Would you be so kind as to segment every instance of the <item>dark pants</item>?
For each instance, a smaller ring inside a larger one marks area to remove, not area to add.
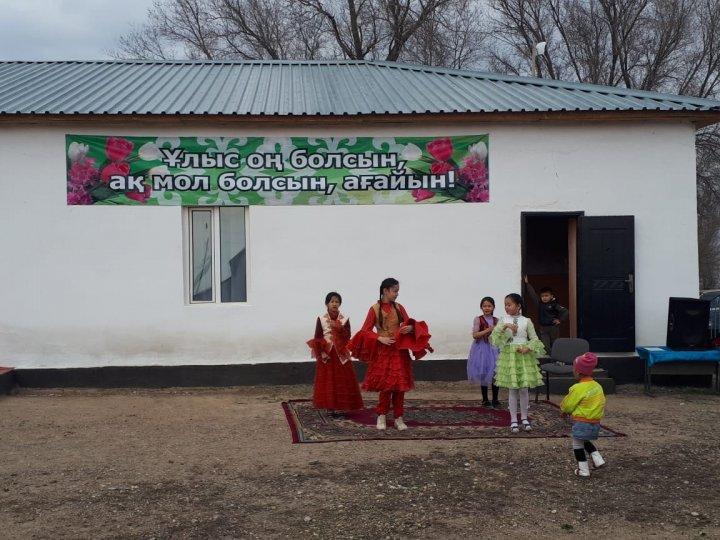
[[[559,326],[552,325],[554,326],[540,326],[540,338],[544,346],[548,355],[551,355],[552,345],[559,336]]]

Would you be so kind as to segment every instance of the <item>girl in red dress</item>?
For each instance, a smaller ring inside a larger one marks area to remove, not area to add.
[[[342,300],[341,295],[336,292],[331,292],[326,296],[325,303],[328,311],[317,319],[314,339],[307,342],[316,361],[316,370],[314,384],[313,403],[316,408],[327,409],[331,412],[336,410],[345,411],[363,409],[363,402],[347,345],[351,334],[349,321],[339,310]]]
[[[380,392],[377,408],[377,428],[383,430],[387,428],[386,416],[392,403],[395,425],[398,430],[404,430],[408,428],[403,420],[404,404],[404,393],[414,388],[414,379],[412,369],[412,361],[408,349],[414,349],[416,360],[425,354],[424,349],[429,349],[427,327],[424,323],[417,323],[425,330],[422,336],[414,336],[416,323],[409,317],[403,306],[395,302],[399,293],[399,282],[393,278],[387,278],[380,284],[380,300],[370,308],[363,327],[351,340],[350,348],[354,357],[368,363],[366,375],[362,385],[363,390]],[[411,345],[407,347],[401,346],[400,341],[423,342],[420,346]],[[404,339],[407,337],[420,339]]]

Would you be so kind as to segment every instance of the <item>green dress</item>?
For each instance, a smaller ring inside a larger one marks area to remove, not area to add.
[[[537,357],[546,353],[544,347],[537,335],[531,320],[523,316],[513,317],[507,315],[500,317],[490,337],[491,343],[500,350],[496,366],[495,384],[500,387],[516,389],[517,388],[534,388],[543,384]],[[515,335],[505,326],[516,322],[518,329]],[[530,349],[529,353],[520,353],[517,349],[523,347]]]

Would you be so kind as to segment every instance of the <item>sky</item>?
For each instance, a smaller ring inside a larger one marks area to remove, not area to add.
[[[89,60],[110,58],[109,52],[117,46],[118,38],[129,30],[132,24],[141,24],[145,19],[147,9],[153,4],[152,0],[0,0],[0,60]]]

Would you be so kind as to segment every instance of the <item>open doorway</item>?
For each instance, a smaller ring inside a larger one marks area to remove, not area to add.
[[[560,304],[568,308],[570,317],[560,326],[559,337],[579,337],[588,340],[591,350],[598,352],[627,352],[635,350],[635,279],[634,216],[585,216],[583,212],[556,212],[540,213],[521,213],[522,255],[522,274],[539,294],[541,287],[551,288]],[[523,295],[528,299],[527,314],[538,324],[538,303],[532,302],[523,281]]]
[[[537,326],[538,305],[524,281],[525,276],[538,296],[543,287],[551,288],[559,304],[568,308],[569,312],[568,319],[561,324],[559,330],[560,337],[578,337],[577,284],[577,242],[578,219],[582,212],[569,213],[522,213],[522,257],[523,295],[526,300],[526,310]]]

